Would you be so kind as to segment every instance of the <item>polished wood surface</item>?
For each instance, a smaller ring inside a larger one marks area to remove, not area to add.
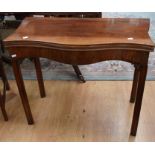
[[[21,21],[22,20],[27,17],[29,17],[35,15],[42,15],[46,17],[57,17],[61,18],[63,17],[76,18],[74,17],[79,18],[101,18],[102,16],[101,12],[27,12],[29,13],[21,12],[8,12],[10,13],[5,12],[1,12],[0,15],[0,16],[9,15],[13,15],[15,16],[17,20],[15,21],[5,21],[3,27],[7,28],[11,27],[9,28],[16,28],[20,25]],[[83,82],[85,82],[85,80],[78,66],[74,65],[73,67],[78,78],[80,80]],[[9,57],[4,54],[3,56],[3,60],[10,63],[11,61]],[[42,70],[40,68],[36,68],[36,72],[38,70]],[[37,74],[38,76],[38,73]]]
[[[92,47],[88,47],[86,46],[94,45],[96,48],[104,45],[106,48],[108,43],[113,48],[122,47],[124,44],[124,48],[128,48],[137,45],[137,48],[139,47],[138,45],[144,45],[148,50],[153,49],[154,45],[150,38],[148,34],[149,26],[149,19],[131,19],[109,18],[95,18],[97,19],[87,18],[82,19],[76,18],[52,18],[54,19],[48,18],[26,18],[23,22],[21,26],[17,29],[16,33],[13,34],[6,39],[5,40],[5,47],[12,47],[12,44],[18,46],[31,46],[35,45],[36,46],[43,45],[50,48],[50,45],[56,48],[63,48],[64,51],[67,48],[71,48],[77,45],[76,50],[85,50],[85,47],[92,49]]]
[[[31,57],[41,57],[48,58],[64,63],[75,65],[81,65],[94,63],[107,60],[120,60],[129,62],[133,64],[138,67],[138,71],[139,73],[137,79],[135,74],[134,82],[132,90],[131,99],[130,97],[131,102],[135,101],[135,105],[131,129],[131,135],[136,136],[142,101],[147,71],[147,68],[149,53],[153,51],[154,47],[154,44],[148,34],[150,24],[149,19],[116,18],[91,19],[89,18],[85,19],[71,18],[26,18],[16,32],[4,40],[5,47],[7,48],[12,56],[13,63],[13,67],[19,91],[22,101],[25,112],[27,118],[28,124],[33,124],[34,122],[28,100],[24,84],[21,73],[19,64],[19,60],[24,58]]]
[[[4,40],[5,47],[9,50],[12,55],[15,54],[17,58],[27,57],[31,55],[33,57],[45,57],[61,62],[69,64],[81,64],[79,65],[95,63],[100,61],[109,60],[122,60],[127,61],[133,63],[139,63],[143,62],[147,60],[148,56],[147,52],[153,51],[154,45],[148,34],[149,26],[149,19],[128,19],[112,18],[94,19],[62,18],[52,18],[54,19],[46,18],[26,18],[16,32]],[[144,55],[142,57],[140,52],[144,52]],[[112,53],[115,52],[115,54]]]
[[[155,81],[146,81],[146,85],[138,130],[136,137],[129,136],[134,104],[129,103],[130,92],[132,85],[132,81],[88,81],[87,83],[83,84],[76,81],[45,81],[45,87],[48,88],[46,92],[47,96],[46,98],[39,98],[40,94],[39,94],[37,81],[31,81],[25,80],[25,85],[32,110],[36,123],[32,126],[28,126],[25,122],[25,117],[23,114],[23,109],[15,81],[9,81],[11,89],[7,94],[6,103],[6,109],[8,113],[9,121],[5,123],[0,111],[0,141],[83,141],[133,141],[155,141],[155,115],[154,111],[155,107],[155,100],[154,96],[155,88]]]

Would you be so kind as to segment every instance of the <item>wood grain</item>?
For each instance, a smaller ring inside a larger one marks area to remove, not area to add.
[[[154,111],[155,107],[155,97],[154,99],[155,85],[154,81],[146,82],[146,86],[139,125],[137,135],[136,137],[129,136],[133,109],[134,105],[129,103],[129,99],[132,83],[131,81],[97,81],[99,82],[89,81],[84,84],[72,81],[45,81],[45,87],[51,87],[47,91],[47,98],[40,98],[39,91],[35,91],[38,90],[37,81],[25,81],[28,94],[33,114],[35,118],[36,124],[32,126],[28,126],[25,122],[25,117],[23,114],[23,110],[20,98],[17,89],[15,81],[9,81],[11,88],[7,95],[6,107],[8,114],[10,120],[6,123],[3,119],[1,112],[0,115],[0,141],[155,141],[155,135],[154,133],[155,127],[154,123],[155,119],[155,115]]]
[[[150,38],[148,32],[150,23],[149,19],[115,18],[82,18],[84,19],[76,18],[34,18],[30,17],[25,19],[16,31],[16,32],[11,35],[4,40],[4,44],[7,49],[11,55],[16,55],[16,58],[37,57],[45,57],[57,61],[65,63],[74,65],[78,65],[89,64],[107,60],[120,60],[127,61],[133,63],[139,63],[143,64],[147,62],[149,52],[153,51],[154,47],[154,44]]]
[[[83,48],[82,44],[86,46],[94,45],[98,46],[108,44],[115,46],[121,44],[125,44],[127,47],[133,44],[147,45],[149,47],[153,49],[154,45],[150,38],[148,34],[150,22],[149,19],[147,19],[117,18],[78,18],[36,18],[30,17],[25,19],[16,31],[16,32],[11,35],[4,40],[5,46],[8,47],[12,45],[17,46],[25,45],[25,47],[28,43],[38,46],[40,43],[40,46],[46,45],[46,46],[50,45],[59,47],[59,46],[65,49],[65,44],[68,48],[71,46],[76,46],[81,45],[75,48]],[[132,38],[134,39],[127,39]]]
[[[102,61],[113,60],[120,60],[129,62],[135,65],[138,65],[140,69],[138,81],[135,80],[133,87],[137,84],[137,88],[133,88],[134,92],[131,96],[136,96],[135,105],[132,123],[131,135],[135,136],[137,131],[138,124],[142,102],[144,88],[145,84],[145,80],[147,72],[147,67],[149,54],[154,48],[154,44],[150,38],[148,33],[149,29],[150,23],[149,19],[145,19],[119,18],[106,18],[100,19],[96,18],[92,19],[88,18],[86,19],[72,18],[52,18],[54,19],[46,18],[26,18],[19,27],[16,32],[4,40],[5,47],[9,50],[9,52],[12,56],[12,60],[13,68],[18,88],[22,101],[28,123],[29,124],[33,124],[34,122],[25,88],[20,69],[20,66],[18,66],[19,61],[23,58],[34,57],[34,58],[41,57],[47,58],[64,63],[75,65],[81,65],[94,63]]]

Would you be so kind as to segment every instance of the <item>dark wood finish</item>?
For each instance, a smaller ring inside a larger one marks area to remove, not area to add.
[[[5,109],[5,102],[2,94],[0,92],[0,102],[1,104],[0,105],[3,116],[5,121],[8,121],[8,117],[7,113]]]
[[[41,69],[41,65],[39,59],[40,58],[33,58],[34,64],[35,64],[36,72],[38,83],[39,85],[40,95],[42,98],[46,96],[45,91],[43,80],[42,72]]]
[[[149,53],[154,50],[154,44],[150,38],[148,32],[150,23],[148,19],[106,18],[100,19],[96,19],[60,18],[26,18],[16,32],[4,40],[5,47],[9,50],[13,58],[14,62],[14,71],[19,90],[21,95],[22,101],[24,108],[30,110],[24,85],[19,66],[17,65],[17,61],[23,58],[32,57],[43,57],[47,58],[64,63],[75,65],[82,65],[94,63],[107,60],[120,60],[129,62],[135,65],[140,66],[139,73],[139,78],[138,82],[137,91],[135,99],[135,105],[133,118],[131,132],[132,135],[136,135],[141,106],[146,74],[148,61]],[[28,121],[29,120],[32,124],[33,120],[32,115],[29,115],[29,112],[26,112]],[[136,88],[134,83],[134,90]]]
[[[4,51],[4,48],[2,40],[0,40],[0,46],[2,53],[2,54],[0,54],[0,72],[2,73],[0,73],[3,80],[4,82],[5,80],[6,86],[6,90],[10,90],[10,87],[5,73],[2,61],[3,59],[1,55],[5,52]]]
[[[139,77],[139,66],[137,65],[135,65],[135,68],[133,82],[132,89],[130,98],[130,102],[133,103],[135,102],[136,97],[137,93],[137,89]]]
[[[4,101],[1,93],[0,95],[0,100],[1,104],[0,105],[3,116],[5,121],[8,121],[8,118],[7,113],[5,109],[5,108],[4,104],[5,106]]]
[[[101,12],[0,12],[0,14],[2,21],[4,18],[2,17],[9,15],[13,15],[15,16],[17,20],[22,20],[26,17],[29,17],[35,15],[43,15],[47,17],[53,16],[54,17],[75,17],[82,18],[80,17],[85,18],[101,18],[102,14]]]
[[[1,58],[0,59],[0,76],[2,80],[3,84],[3,89],[1,93],[0,91],[0,105],[3,116],[5,121],[8,121],[8,117],[5,109],[5,104],[6,94],[6,90],[9,90],[10,88],[8,81],[6,77],[6,76],[3,65]]]
[[[78,66],[76,65],[72,65],[74,70],[75,70],[75,71],[77,75],[77,76],[80,80],[81,81],[84,83],[86,82]]]
[[[79,65],[72,65],[73,68],[79,80],[83,82],[84,84],[86,82],[78,66]]]
[[[11,61],[11,58],[9,57],[7,57],[9,56],[5,54],[5,52],[2,40],[1,35],[0,33],[0,52],[1,50],[0,55],[3,61],[9,63],[10,65]]]
[[[28,100],[25,88],[22,76],[20,68],[20,62],[19,64],[18,60],[16,60],[12,59],[12,63],[13,69],[15,76],[15,77],[17,84],[19,92],[19,94],[20,94],[24,109],[25,113],[27,118],[28,124],[32,124],[34,123],[31,111],[30,106],[28,102]]]
[[[8,27],[14,28],[12,27],[17,28],[20,24],[21,20],[25,19],[23,18],[30,16],[28,17],[35,15],[43,15],[47,17],[68,17],[72,18],[70,17],[85,18],[101,18],[102,15],[101,12],[26,12],[28,13],[24,12],[1,12],[0,14],[1,16],[10,15],[14,15],[16,17],[17,21],[6,21],[5,24],[5,28],[10,28]],[[74,65],[73,67],[76,73],[78,78],[83,82],[85,82],[83,75],[82,75],[80,70],[78,66]],[[11,59],[3,53],[2,56],[4,61],[8,63],[12,62],[11,61]],[[36,70],[40,70],[42,69],[36,68]],[[37,75],[39,74],[38,72]]]
[[[31,49],[33,46],[46,50],[43,48],[47,47],[47,51],[51,49],[67,51],[79,52],[84,51],[83,54],[85,54],[84,52],[96,50],[102,50],[109,49],[107,50],[122,49],[135,50],[140,51],[144,51],[148,52],[153,49],[153,43],[150,39],[148,35],[149,25],[149,19],[123,19],[115,18],[109,19],[105,18],[101,19],[93,19],[87,18],[89,19],[69,18],[26,18],[19,28],[17,29],[15,33],[9,36],[5,41],[5,45],[8,49],[9,47],[14,48],[19,47],[17,48],[23,47]],[[129,40],[132,36],[133,40]],[[36,54],[36,51],[32,52]]]
[[[139,72],[140,72],[138,84],[137,95],[135,105],[133,117],[131,129],[131,135],[135,136],[137,131],[137,128],[139,119],[140,113],[142,102],[143,94],[145,83],[145,81],[147,73],[147,64],[146,66],[144,65],[145,66],[140,66]]]

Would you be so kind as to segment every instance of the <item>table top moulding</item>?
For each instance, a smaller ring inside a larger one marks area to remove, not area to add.
[[[10,49],[16,46],[17,47],[19,46],[26,47],[30,46],[44,48],[51,48],[62,49],[67,51],[71,50],[82,51],[112,49],[135,49],[141,51],[153,51],[154,47],[154,44],[150,37],[148,33],[150,24],[150,19],[132,18],[86,18],[81,19],[79,18],[41,18],[29,17],[24,19],[22,23],[16,31],[11,35],[4,40],[5,47]]]

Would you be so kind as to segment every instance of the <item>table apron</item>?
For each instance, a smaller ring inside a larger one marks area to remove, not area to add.
[[[90,64],[99,62],[103,61],[112,60],[120,60],[128,62],[134,64],[140,64],[144,65],[147,64],[149,55],[149,53],[148,51],[144,51],[125,49],[107,50],[87,51],[68,51],[52,49],[45,48],[29,47],[11,47],[10,49],[8,48],[9,51],[13,58],[14,57],[16,59],[34,57],[41,57],[51,59],[55,61],[56,61],[67,64],[82,65]]]

